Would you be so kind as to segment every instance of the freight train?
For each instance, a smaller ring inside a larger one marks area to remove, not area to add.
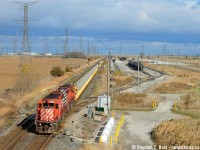
[[[82,79],[81,81],[77,81],[76,83],[78,87],[77,87],[73,84],[66,84],[62,86],[60,86],[57,90],[52,92],[48,95],[40,100],[39,101],[37,107],[35,118],[35,120],[36,132],[42,134],[50,134],[56,131],[57,131],[59,122],[61,121],[64,116],[64,114],[67,114],[70,109],[78,99],[86,87],[95,75],[97,72],[100,66],[102,65],[103,61],[101,61],[95,66],[86,74],[83,77],[86,75],[86,78]],[[84,83],[84,84],[81,83],[85,82]]]
[[[126,60],[126,57],[119,57],[119,60],[124,61]]]
[[[39,133],[52,133],[58,129],[58,122],[62,119],[64,114],[68,113],[69,109],[72,107],[75,102],[75,99],[77,88],[75,85],[71,84],[65,84],[67,85],[60,86],[57,90],[52,92],[48,95],[42,99],[38,102],[35,120],[36,132]]]
[[[143,71],[144,67],[142,63],[140,61],[138,65],[138,62],[133,60],[129,60],[128,63],[129,66],[136,70],[138,70],[138,66],[139,67],[139,71]]]

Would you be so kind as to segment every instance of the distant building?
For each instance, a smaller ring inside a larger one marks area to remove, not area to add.
[[[52,53],[45,53],[46,56],[52,56]]]
[[[12,53],[8,53],[5,55],[8,55],[13,56],[17,54]]]
[[[20,53],[20,55],[33,55],[31,56],[39,55],[35,52],[29,52],[31,53],[27,52],[23,52],[25,53]]]

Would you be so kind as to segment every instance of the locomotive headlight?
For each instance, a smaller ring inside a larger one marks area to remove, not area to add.
[[[41,123],[38,125],[41,126]]]
[[[52,126],[52,124],[49,125]]]

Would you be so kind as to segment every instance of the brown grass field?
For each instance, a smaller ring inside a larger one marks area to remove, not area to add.
[[[64,70],[66,66],[67,65],[71,67],[73,67],[73,72],[76,74],[82,70],[84,68],[88,66],[87,61],[86,59],[72,59],[74,58],[66,59],[55,57],[51,58],[32,58],[32,75],[36,83],[32,89],[32,90],[20,96],[17,92],[11,91],[7,93],[5,90],[8,89],[14,89],[17,79],[17,75],[19,71],[19,57],[9,57],[5,56],[7,57],[0,57],[0,62],[1,60],[0,67],[0,87],[1,91],[0,96],[0,118],[1,116],[0,125],[0,129],[4,128],[3,127],[12,125],[13,119],[15,119],[20,113],[19,109],[31,109],[31,107],[35,106],[35,105],[40,98],[41,96],[45,96],[46,94],[50,92],[54,89],[61,83],[65,80],[74,75],[72,74],[74,73],[65,73],[65,75],[61,77],[59,77],[53,78],[50,74],[50,70],[51,70],[53,66],[59,66]]]
[[[183,68],[177,67],[179,68],[173,68],[170,66],[166,66],[165,69],[163,65],[159,65],[145,64],[150,67],[161,71],[165,71],[167,74],[171,76],[171,80],[165,82],[161,84],[159,84],[150,92],[159,93],[164,93],[162,94],[169,93],[177,93],[194,92],[199,92],[200,90],[200,72],[191,70],[189,71]]]
[[[133,83],[134,79],[132,76],[125,75],[121,72],[117,71],[115,71],[113,75],[114,79],[114,87],[116,88],[121,87],[125,85]]]
[[[166,58],[162,57],[156,58],[156,60],[160,60],[163,61],[164,60],[168,62],[172,62],[173,61],[175,63],[180,63],[178,62],[183,63],[184,63],[194,67],[200,67],[200,57],[196,58],[192,57],[188,57],[187,55],[187,60],[185,55],[185,57],[183,56],[176,57],[174,56],[175,57],[170,56],[166,56]]]
[[[153,134],[152,136],[155,144],[160,145],[165,145],[170,146],[174,145],[193,146],[200,146],[200,108],[200,72],[192,70],[188,70],[184,68],[180,67],[173,67],[170,65],[164,67],[163,65],[159,65],[145,64],[153,68],[161,71],[165,71],[170,76],[170,80],[157,85],[151,92],[158,93],[184,93],[182,94],[189,93],[184,96],[182,96],[180,101],[177,104],[177,108],[172,108],[172,112],[188,116],[188,119],[176,120],[164,121],[154,128]],[[186,63],[193,67],[199,67],[200,63],[199,59],[188,58],[190,59],[181,58],[179,61],[180,62]]]
[[[146,111],[153,110],[152,107],[152,103],[155,99],[157,103],[158,104],[161,100],[162,102],[162,97],[161,97],[157,95],[138,94],[131,93],[122,93],[115,95],[113,100],[112,107],[115,110],[126,110],[141,111],[139,110]]]
[[[153,134],[153,139],[156,144],[159,145],[176,146],[174,145],[183,146],[200,146],[200,120],[190,119],[183,119],[181,120],[176,120],[164,121],[161,123],[154,129]]]
[[[191,117],[195,119],[200,119],[200,93],[191,93],[193,94],[188,94],[184,96],[182,96],[180,101],[177,104],[177,109],[173,109],[171,110],[175,113],[186,115]]]
[[[32,60],[32,67],[34,74],[35,78],[37,78],[37,80],[44,80],[50,77],[50,70],[55,66],[60,66],[64,70],[66,65],[73,67],[86,65],[87,61],[86,59],[65,59],[57,57],[33,57]],[[0,90],[12,88],[14,88],[14,87],[16,83],[17,74],[19,73],[19,57],[17,56],[3,56],[5,57],[0,57]]]
[[[177,104],[177,108],[172,108],[172,112],[183,115],[188,116],[188,118],[186,119],[165,121],[161,123],[156,127],[154,129],[153,134],[153,138],[156,144],[161,145],[165,145],[172,146],[170,145],[189,146],[200,146],[200,93],[191,93],[181,97],[181,99]]]

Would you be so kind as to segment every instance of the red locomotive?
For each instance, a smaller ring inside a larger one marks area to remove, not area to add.
[[[40,100],[39,100],[37,108],[36,116],[35,121],[36,128],[36,132],[41,133],[52,133],[58,129],[58,123],[65,113],[68,113],[69,109],[72,107],[74,102],[77,89],[73,84],[65,84],[67,85],[60,86],[56,91],[52,92],[44,98]]]

